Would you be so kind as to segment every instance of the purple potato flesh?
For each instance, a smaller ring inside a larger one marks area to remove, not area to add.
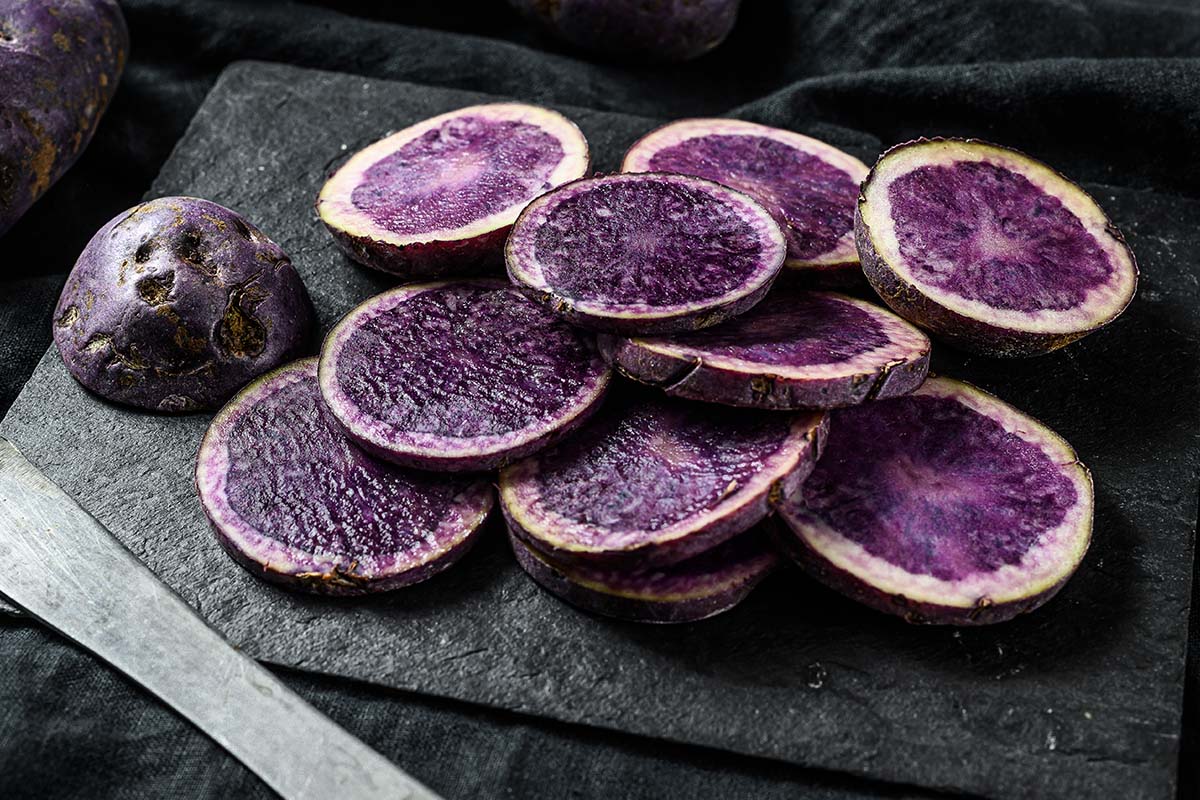
[[[320,382],[325,401],[348,436],[374,454],[408,467],[444,471],[488,470],[539,450],[581,425],[599,405],[609,384],[610,372],[591,335],[568,324],[510,284],[496,279],[407,285],[372,298],[348,314],[328,335],[321,355]]]
[[[0,0],[0,145],[0,235],[7,231],[72,165],[88,145],[121,77],[129,46],[129,35],[119,7],[113,0]]]
[[[114,218],[95,234],[78,259],[59,298],[52,325],[54,338],[68,370],[82,385],[109,400],[151,410],[178,413],[217,408],[250,379],[300,354],[309,344],[314,316],[304,285],[285,252],[239,214],[207,200],[185,197],[165,197],[141,204]]]
[[[523,543],[520,538],[510,533],[509,539],[518,563],[541,586],[561,599],[587,611],[606,616],[644,623],[681,623],[705,619],[730,609],[742,601],[758,583],[777,567],[780,560],[770,542],[760,530],[753,529],[683,562],[658,569],[626,570],[559,564]]]
[[[317,213],[347,256],[369,267],[413,279],[479,273],[503,268],[503,244],[520,211],[534,198],[555,187],[584,176],[590,167],[587,142],[572,121],[549,109],[517,103],[498,103],[468,107],[429,119],[391,135],[358,152],[328,179],[317,200]]]
[[[764,296],[782,266],[787,247],[778,224],[760,204],[741,192],[692,176],[640,173],[607,176],[577,181],[547,194],[530,204],[514,227],[505,249],[509,276],[515,283],[532,289],[540,299],[572,323],[602,331],[627,334],[672,332],[705,328],[749,309]]]
[[[465,554],[493,505],[493,493],[486,478],[437,475],[407,470],[374,459],[344,439],[322,404],[317,383],[317,359],[298,360],[256,380],[235,397],[214,419],[200,446],[195,479],[201,502],[222,544],[232,557],[257,576],[292,589],[335,595],[355,595],[389,590],[422,581],[447,568]]]
[[[1120,233],[1088,194],[1052,169],[1017,151],[974,140],[934,139],[913,141],[893,148],[881,157],[864,183],[856,214],[856,241],[866,278],[885,301],[902,316],[965,349],[994,356],[1031,356],[1055,350],[1113,321],[1135,295],[1138,273],[1134,258]]]
[[[1053,596],[1077,569],[1091,540],[1093,496],[1091,476],[1067,443],[1043,425],[981,390],[959,381],[933,377],[913,394],[830,413],[829,435],[822,458],[798,494],[782,506],[780,540],[788,552],[817,579],[860,602],[915,623],[980,624],[1003,621],[1036,608]]]
[[[786,498],[796,493],[818,457],[826,428],[822,413],[785,414],[740,410],[715,415],[711,407],[637,393],[634,397],[614,398],[588,426],[563,443],[501,470],[499,482],[501,505],[512,534],[558,563],[613,566],[639,569],[678,563],[750,529]]]
[[[906,394],[920,386],[928,372],[930,341],[921,331],[893,314],[870,303],[834,293],[801,290],[776,286],[763,301],[746,313],[711,328],[668,336],[628,338],[601,336],[601,348],[620,372],[634,380],[661,387],[668,395],[734,406],[771,409],[836,408]]]
[[[671,123],[644,136],[625,155],[622,172],[671,172],[698,176],[741,190],[761,203],[778,221],[788,242],[785,266],[818,279],[849,283],[862,277],[853,234],[854,209],[861,183],[869,169],[861,161],[823,142],[793,132],[754,123],[728,119],[690,119]]]
[[[741,0],[589,0],[509,0],[510,5],[562,40],[579,48],[616,61],[649,62],[676,62],[695,58],[718,46],[733,28]]]

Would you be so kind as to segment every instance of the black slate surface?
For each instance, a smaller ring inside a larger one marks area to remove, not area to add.
[[[1200,250],[1200,203],[1176,197],[1094,184],[1088,186],[1126,232],[1144,270],[1140,298],[1114,327],[1052,357],[1022,362],[996,362],[939,351],[937,368],[977,382],[1046,421],[1072,441],[1097,476],[1096,540],[1082,570],[1053,603],[1027,619],[985,630],[916,629],[853,606],[788,571],[773,578],[741,608],[707,623],[668,629],[621,625],[580,614],[543,594],[517,570],[496,533],[456,569],[423,586],[367,602],[333,602],[289,595],[261,584],[226,559],[208,531],[191,488],[192,461],[206,418],[173,419],[134,413],[97,402],[70,381],[54,353],[48,354],[4,421],[3,431],[217,626],[250,653],[267,661],[540,715],[907,783],[990,796],[1079,796],[1166,797],[1171,794],[1178,738],[1200,442],[1200,362],[1199,283],[1190,262]],[[227,70],[157,180],[151,194],[189,193],[208,197],[243,211],[289,250],[310,287],[324,325],[387,281],[343,261],[316,220],[310,206],[325,173],[341,156],[404,124],[484,96],[252,63]],[[870,160],[883,143],[847,128],[806,124],[804,103],[776,95],[739,114],[824,136]],[[566,108],[592,141],[598,169],[613,168],[624,146],[656,120]]]

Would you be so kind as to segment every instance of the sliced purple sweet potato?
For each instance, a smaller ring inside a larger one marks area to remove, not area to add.
[[[994,356],[1031,356],[1055,350],[1113,321],[1135,295],[1138,273],[1134,258],[1122,236],[1091,197],[1073,183],[1044,164],[1014,150],[975,140],[923,139],[893,147],[880,158],[863,185],[855,220],[856,243],[867,279],[884,300],[901,315],[965,349]]]
[[[250,384],[215,417],[200,446],[195,479],[201,503],[221,543],[233,558],[257,576],[289,588],[325,594],[350,595],[384,591],[422,581],[447,568],[467,552],[494,502],[489,482],[477,476],[446,476],[407,470],[374,459],[344,439],[322,403],[317,382],[317,359],[309,358],[281,367]]]
[[[53,336],[69,372],[85,387],[107,399],[150,410],[177,413],[218,408],[249,380],[301,354],[309,346],[314,316],[305,287],[285,251],[238,213],[210,201],[188,197],[165,197],[143,203],[118,215],[95,234],[79,257],[60,296],[54,316]]]
[[[642,569],[681,562],[746,531],[799,488],[819,454],[826,426],[822,413],[786,414],[740,410],[714,416],[711,407],[639,393],[611,399],[604,410],[576,436],[502,470],[499,481],[502,509],[513,533],[557,563],[613,566]]]
[[[345,316],[326,337],[320,361],[321,392],[334,417],[351,439],[376,455],[407,467],[444,471],[491,469],[539,450],[577,428],[598,407],[609,384],[610,371],[591,334],[571,326],[506,281],[476,280],[407,285],[369,299]]]
[[[508,272],[513,282],[532,289],[540,299],[572,323],[602,331],[627,334],[672,332],[707,327],[749,309],[765,295],[780,270],[787,249],[783,234],[767,210],[744,193],[692,176],[649,173],[604,176],[576,181],[531,202],[515,224],[505,249]]]
[[[853,234],[854,211],[861,183],[869,168],[857,159],[821,141],[794,132],[739,120],[714,118],[681,120],[656,129],[635,143],[625,155],[622,172],[671,172],[699,176],[740,190],[759,201],[778,220],[787,240],[786,267],[825,283],[844,285],[861,281],[861,271]]]
[[[911,395],[832,412],[824,455],[798,494],[781,508],[780,544],[817,579],[858,601],[916,623],[982,624],[1002,621],[1034,609],[1051,598],[1077,569],[1088,547],[1092,530],[1093,494],[1091,476],[1066,441],[1035,420],[975,387],[947,378],[932,378]]]
[[[920,386],[928,371],[930,342],[922,332],[899,317],[868,302],[833,293],[775,287],[763,301],[744,314],[705,330],[655,337],[620,338],[601,336],[601,349],[621,373],[637,381],[661,387],[669,395],[727,405],[769,409],[836,408],[906,394]]]
[[[651,623],[683,623],[709,618],[732,608],[743,600],[759,582],[778,566],[780,559],[771,543],[760,529],[753,529],[685,561],[664,567],[639,570],[617,569],[561,564],[525,544],[510,532],[509,539],[518,563],[541,586],[561,599],[589,612],[631,621]]]
[[[346,255],[366,266],[414,279],[502,269],[504,242],[519,212],[533,199],[548,190],[586,175],[589,167],[588,145],[578,127],[564,116],[548,109],[519,103],[498,103],[468,107],[434,117],[391,135],[358,152],[327,180],[316,203],[318,214]]]

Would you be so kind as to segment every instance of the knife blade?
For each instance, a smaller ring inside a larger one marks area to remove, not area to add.
[[[125,673],[191,721],[287,800],[336,798],[354,800],[440,800],[438,796],[316,710],[256,662],[237,651],[100,524],[6,440],[0,436],[0,585],[0,592],[24,610]]]

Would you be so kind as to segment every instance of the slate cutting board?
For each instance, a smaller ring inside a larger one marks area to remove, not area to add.
[[[381,598],[340,602],[285,593],[256,580],[222,554],[206,524],[192,488],[193,460],[207,417],[167,418],[100,403],[73,383],[51,350],[4,420],[2,431],[234,642],[260,660],[564,720],[928,787],[989,796],[1168,798],[1172,792],[1178,743],[1200,449],[1200,285],[1194,261],[1200,252],[1200,202],[1094,185],[1089,187],[1127,234],[1144,270],[1140,295],[1127,314],[1109,329],[1050,357],[1001,362],[938,350],[934,368],[978,383],[1047,422],[1074,444],[1097,478],[1096,539],[1081,571],[1052,603],[1031,616],[987,629],[914,628],[841,599],[790,570],[776,575],[735,611],[701,624],[663,628],[626,624],[585,616],[542,592],[517,569],[497,529],[463,563],[431,582]],[[388,132],[436,113],[488,99],[482,95],[248,62],[223,73],[149,194],[203,196],[242,211],[291,252],[326,327],[357,302],[390,283],[341,257],[311,210],[327,171],[348,154]],[[625,146],[659,121],[564,108],[586,131],[598,170],[614,169]],[[786,108],[743,108],[748,117],[825,136],[870,161],[884,144],[862,134],[785,118]]]

